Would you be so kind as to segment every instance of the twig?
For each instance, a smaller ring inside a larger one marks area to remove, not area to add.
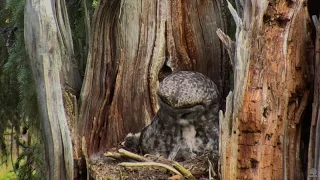
[[[123,149],[119,149],[118,151],[121,155],[121,156],[136,160],[137,161],[144,162],[148,162],[152,161],[144,157],[133,153]]]
[[[174,162],[173,165],[174,168],[178,170],[181,174],[189,180],[194,180],[196,179],[189,170],[185,169],[182,165],[177,162]]]
[[[116,159],[121,159],[122,157],[120,153],[114,152],[108,152],[103,154],[105,155],[103,156],[110,157]]]
[[[227,51],[230,59],[230,61],[232,68],[234,68],[235,48],[235,42],[232,41],[230,37],[223,32],[219,27],[216,32],[218,36],[222,42],[223,45]]]
[[[152,166],[156,166],[164,168],[182,177],[186,177],[187,179],[194,180],[196,179],[189,170],[186,169],[176,161],[169,161],[173,163],[173,167],[170,166],[162,163],[157,162],[153,162],[153,161],[147,158],[128,151],[124,149],[120,149],[119,148],[118,153],[114,152],[108,152],[104,154],[104,156],[109,157],[111,157],[115,159],[120,159],[123,157],[124,157],[138,161],[141,161],[139,162],[130,163],[128,162],[124,162],[119,164],[120,166],[129,167],[133,167]],[[120,174],[121,176],[121,171]]]
[[[141,162],[131,163],[126,162],[118,164],[121,166],[128,167],[137,167],[152,166],[156,166],[164,168],[176,174],[181,175],[182,175],[181,173],[172,167],[165,164],[154,162]]]
[[[119,170],[120,180],[123,180],[123,175],[120,167]]]
[[[214,170],[213,167],[213,166],[210,160],[209,159],[208,157],[209,169],[209,180],[213,180],[213,177],[216,177],[217,175]]]
[[[213,180],[212,179],[211,171],[212,165],[209,159],[208,158],[209,168],[209,180]]]

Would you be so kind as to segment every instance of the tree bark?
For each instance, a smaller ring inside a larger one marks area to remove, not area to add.
[[[266,0],[257,1],[249,0],[243,3],[243,15],[241,19],[229,3],[228,6],[233,16],[237,26],[236,41],[234,79],[234,92],[228,95],[226,112],[220,114],[221,136],[220,144],[221,152],[221,167],[222,179],[298,179],[302,178],[301,174],[300,149],[301,118],[305,108],[309,94],[309,90],[306,86],[308,74],[307,67],[308,55],[306,49],[310,40],[307,26],[308,14],[303,0],[293,1],[287,1],[283,0],[270,2]]]
[[[140,131],[145,125],[149,123],[158,108],[156,91],[160,80],[173,71],[184,70],[192,70],[201,72],[208,76],[216,82],[222,95],[229,91],[228,86],[228,64],[225,58],[225,53],[215,32],[218,27],[225,30],[225,17],[223,13],[222,1],[169,1],[165,0],[149,1],[101,1],[95,13],[91,32],[93,37],[90,46],[84,83],[81,94],[80,116],[77,126],[80,136],[85,136],[88,155],[107,150],[121,141],[127,133]]]
[[[319,118],[320,118],[319,110],[320,104],[319,105],[320,99],[320,46],[320,24],[317,18],[315,17],[316,34],[315,47],[315,59],[314,68],[315,72],[314,77],[314,94],[312,108],[313,109],[312,114],[312,118],[310,132],[309,146],[308,167],[308,178],[318,179],[319,180],[320,178],[319,174],[320,170],[320,152],[319,154],[320,146],[320,122]],[[316,178],[313,176],[317,175],[317,177]],[[316,171],[311,171],[314,170]]]
[[[73,179],[73,156],[70,130],[71,130],[76,117],[76,111],[77,104],[74,100],[76,92],[80,90],[81,82],[80,75],[73,59],[73,49],[71,31],[65,5],[65,1],[61,0],[52,1],[48,0],[41,1],[27,0],[25,14],[25,42],[36,85],[37,97],[40,109],[40,114],[43,130],[43,139],[45,144],[46,166],[46,179]]]

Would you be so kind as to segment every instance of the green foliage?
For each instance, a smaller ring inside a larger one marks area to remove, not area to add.
[[[97,8],[98,4],[98,1],[97,0],[93,0],[92,5],[93,8]]]
[[[0,163],[0,180],[3,179],[3,180],[12,179],[18,179],[18,178],[13,169],[12,165],[12,163],[13,165],[12,160],[15,160],[16,158],[16,157],[14,154],[11,158],[11,156],[9,157],[4,161]]]
[[[44,169],[38,167],[44,167],[43,150],[44,147],[41,144],[37,143],[35,144],[25,148],[18,158],[15,164],[15,169],[17,169],[18,173],[17,173],[20,180],[28,180],[32,179],[35,180],[39,180],[43,179]]]
[[[16,180],[17,178],[16,174],[12,171],[9,172],[5,174],[5,175],[0,177],[0,180]]]
[[[43,146],[39,145],[39,143],[29,143],[26,145],[19,141],[20,129],[22,127],[29,127],[28,135],[32,137],[32,142],[39,142],[40,138],[39,134],[40,128],[38,117],[38,108],[34,82],[33,83],[32,73],[29,62],[24,43],[24,0],[7,0],[6,8],[0,11],[1,18],[0,23],[0,106],[0,146],[1,154],[8,156],[9,150],[3,140],[4,134],[7,129],[14,129],[14,134],[16,141],[20,148],[23,147],[21,153],[18,158],[15,168],[19,179],[43,179],[43,167]],[[9,173],[7,179],[11,177]]]
[[[18,92],[19,101],[17,106],[20,114],[24,120],[27,117],[36,118],[37,112],[37,105],[36,98],[35,89],[32,77],[31,68],[30,70],[29,64],[28,57],[25,50],[24,41],[24,28],[23,30],[24,24],[24,1],[18,0],[9,0],[7,4],[7,8],[12,10],[11,20],[13,28],[17,30],[14,31],[14,41],[11,48],[9,50],[9,55],[8,60],[4,66],[4,70],[10,77],[10,78],[15,80],[16,82],[15,86]]]

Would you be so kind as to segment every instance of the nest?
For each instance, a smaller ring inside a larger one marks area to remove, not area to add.
[[[133,180],[137,179],[146,180],[157,180],[161,179],[168,180],[178,180],[183,179],[194,180],[198,179],[203,180],[217,180],[218,178],[217,174],[218,155],[213,155],[205,154],[192,159],[181,162],[172,161],[161,157],[157,157],[152,155],[148,155],[142,156],[123,149],[120,149],[116,151],[111,151],[106,153],[102,156],[90,158],[88,166],[91,177],[91,179],[112,180],[118,179],[123,180]]]

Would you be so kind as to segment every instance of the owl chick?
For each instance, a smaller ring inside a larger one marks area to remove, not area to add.
[[[154,117],[150,125],[146,126],[141,132],[139,136],[128,135],[124,144],[127,146],[136,142],[135,138],[139,138],[139,142],[137,146],[142,153],[146,153],[164,157],[173,160],[181,161],[192,158],[207,152],[218,152],[218,147],[219,125],[218,121],[219,101],[219,97],[217,87],[211,80],[200,73],[188,71],[179,71],[168,76],[160,83],[158,92],[159,104],[160,108]]]

